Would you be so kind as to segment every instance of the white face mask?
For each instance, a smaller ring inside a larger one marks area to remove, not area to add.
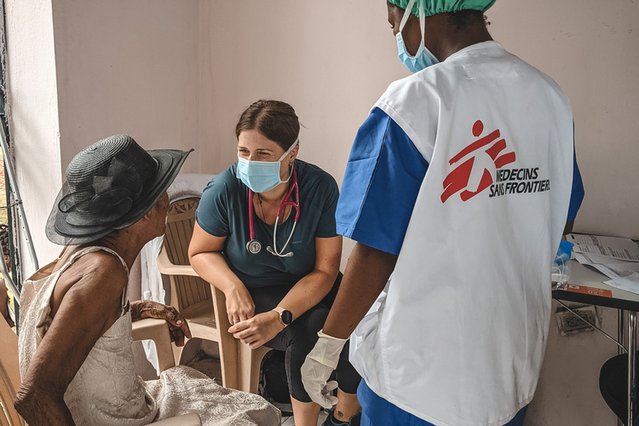
[[[254,161],[241,158],[238,154],[238,163],[236,171],[236,177],[238,178],[255,193],[260,193],[267,192],[274,188],[281,183],[287,182],[291,176],[291,172],[286,180],[282,181],[280,178],[281,161],[296,147],[300,140],[296,140],[282,156],[277,160],[273,162],[265,161]]]

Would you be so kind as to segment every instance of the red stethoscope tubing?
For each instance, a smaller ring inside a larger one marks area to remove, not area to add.
[[[293,181],[286,194],[282,200],[278,209],[277,217],[277,221],[284,210],[288,205],[292,206],[295,210],[294,225],[298,222],[300,214],[299,189],[296,170],[293,168]],[[253,213],[253,192],[249,187],[248,192],[248,201],[249,223],[249,235],[250,241],[255,241],[255,235]],[[294,190],[295,192],[295,197],[296,201],[291,201],[290,199]]]

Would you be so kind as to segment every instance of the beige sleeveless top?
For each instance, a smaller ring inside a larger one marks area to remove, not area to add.
[[[238,426],[243,425],[280,426],[280,414],[278,410],[258,395],[238,391],[221,387],[204,374],[184,366],[179,366],[163,371],[159,379],[145,382],[136,373],[133,359],[131,329],[131,316],[124,291],[122,297],[122,315],[98,340],[67,389],[64,399],[77,425],[144,425],[157,420],[194,412],[200,416],[203,426]],[[52,273],[55,262],[43,268],[25,282],[22,290],[19,345],[20,365],[22,376],[27,372],[32,357],[52,321],[50,303],[54,288],[61,274],[82,255],[100,250],[108,252],[119,258],[128,275],[128,269],[121,257],[110,249],[96,246],[83,249],[74,254],[58,271]]]
[[[68,387],[64,397],[65,402],[72,414],[76,424],[109,425],[142,425],[150,423],[156,416],[158,408],[153,397],[146,392],[144,381],[137,374],[134,368],[131,331],[131,318],[125,291],[122,296],[122,315],[116,321],[98,340]],[[102,250],[111,253],[119,259],[128,274],[128,267],[122,258],[114,251],[104,247],[96,247],[83,248],[77,252],[58,270],[54,274],[37,273],[24,283],[21,296],[21,306],[19,348],[21,374],[24,375],[28,369],[31,359],[52,321],[50,303],[54,288],[61,274],[80,257],[86,254]]]

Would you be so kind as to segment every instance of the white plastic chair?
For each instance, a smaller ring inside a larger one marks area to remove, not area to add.
[[[237,340],[227,331],[230,326],[228,319],[224,294],[198,276],[189,263],[188,248],[191,238],[195,221],[195,213],[200,197],[191,197],[171,202],[167,216],[166,229],[163,245],[157,260],[159,271],[170,278],[171,294],[169,304],[177,309],[188,321],[192,336],[217,342],[219,346],[222,374],[222,383],[224,387],[238,389],[246,392],[257,393],[260,367],[263,357],[271,349],[264,347],[254,350]],[[175,362],[179,363],[181,349],[174,346]]]

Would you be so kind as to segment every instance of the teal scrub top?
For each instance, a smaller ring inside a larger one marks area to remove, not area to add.
[[[256,239],[262,243],[262,251],[257,254],[250,254],[245,247],[249,240],[248,189],[236,176],[236,163],[211,180],[204,190],[196,214],[196,221],[202,229],[213,236],[226,237],[223,254],[230,268],[248,288],[282,285],[291,287],[303,277],[313,271],[315,264],[315,238],[328,238],[337,236],[335,218],[335,213],[339,192],[337,184],[332,176],[316,166],[297,159],[294,164],[297,173],[300,199],[300,216],[291,240],[283,253],[294,252],[292,257],[278,257],[269,253],[265,247],[273,245],[273,226],[265,223],[253,212],[253,220]],[[285,222],[277,225],[277,247],[280,251],[290,234],[295,214],[293,210]]]

